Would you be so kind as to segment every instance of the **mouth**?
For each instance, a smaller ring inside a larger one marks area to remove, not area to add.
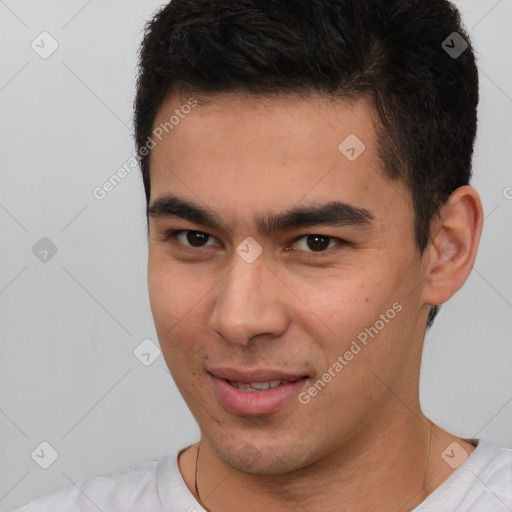
[[[258,392],[265,391],[269,389],[273,389],[284,385],[288,385],[302,379],[306,379],[309,377],[305,376],[299,379],[291,380],[273,380],[262,382],[255,382],[245,383],[226,379],[229,385],[245,392]]]
[[[294,397],[299,393],[309,380],[309,375],[289,374],[279,371],[270,370],[242,371],[231,369],[217,369],[208,372],[211,378],[214,392],[221,406],[233,414],[244,416],[259,416],[271,414],[284,407]]]

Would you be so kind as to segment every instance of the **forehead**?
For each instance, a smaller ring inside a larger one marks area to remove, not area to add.
[[[153,124],[153,129],[162,131],[163,139],[168,135],[186,138],[187,142],[193,143],[197,151],[229,149],[234,157],[237,149],[252,157],[265,151],[266,158],[271,153],[295,155],[316,160],[319,151],[326,150],[333,156],[340,157],[339,144],[349,136],[356,136],[372,153],[376,134],[376,117],[367,97],[352,101],[335,101],[318,93],[303,94],[295,93],[291,94],[253,95],[230,93],[220,93],[215,95],[187,96],[170,94],[159,108]],[[190,104],[197,105],[189,109]],[[229,133],[229,140],[224,139]]]
[[[408,193],[400,183],[390,184],[384,175],[377,144],[377,118],[367,99],[352,101],[334,101],[319,94],[305,97],[297,95],[252,96],[223,93],[209,96],[190,96],[169,95],[158,111],[153,127],[154,133],[158,132],[151,157],[151,200],[174,193],[225,210],[227,201],[241,212],[250,212],[253,218],[256,211],[273,211],[301,203],[340,200],[358,207],[367,209],[379,202],[406,199]]]

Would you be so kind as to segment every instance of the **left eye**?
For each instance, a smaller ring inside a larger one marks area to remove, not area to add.
[[[323,252],[331,248],[336,245],[337,245],[342,241],[328,236],[312,234],[313,235],[306,235],[296,240],[293,245],[298,245],[298,249],[307,252]]]

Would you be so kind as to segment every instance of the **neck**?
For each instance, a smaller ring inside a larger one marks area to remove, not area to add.
[[[297,510],[298,504],[307,511],[361,512],[373,508],[382,512],[413,509],[441,484],[453,471],[441,458],[440,453],[456,438],[434,425],[425,416],[421,415],[399,425],[389,425],[387,430],[378,421],[380,432],[368,432],[364,438],[351,439],[347,446],[338,447],[311,465],[283,475],[251,475],[234,470],[221,460],[206,438],[202,437],[200,444],[192,455],[198,456],[194,471],[193,486],[188,482],[189,487],[203,507],[211,512],[228,512],[243,509],[249,512],[265,509],[270,512]],[[473,448],[463,441],[457,440],[469,451]]]

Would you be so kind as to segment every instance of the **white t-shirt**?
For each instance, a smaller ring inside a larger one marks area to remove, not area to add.
[[[205,512],[188,489],[179,470],[177,461],[179,450],[160,460],[155,460],[131,467],[106,477],[99,477],[82,480],[77,485],[62,489],[40,498],[13,512],[101,512]],[[481,440],[474,451],[450,477],[412,512],[512,512],[512,449],[499,448],[486,441]]]

